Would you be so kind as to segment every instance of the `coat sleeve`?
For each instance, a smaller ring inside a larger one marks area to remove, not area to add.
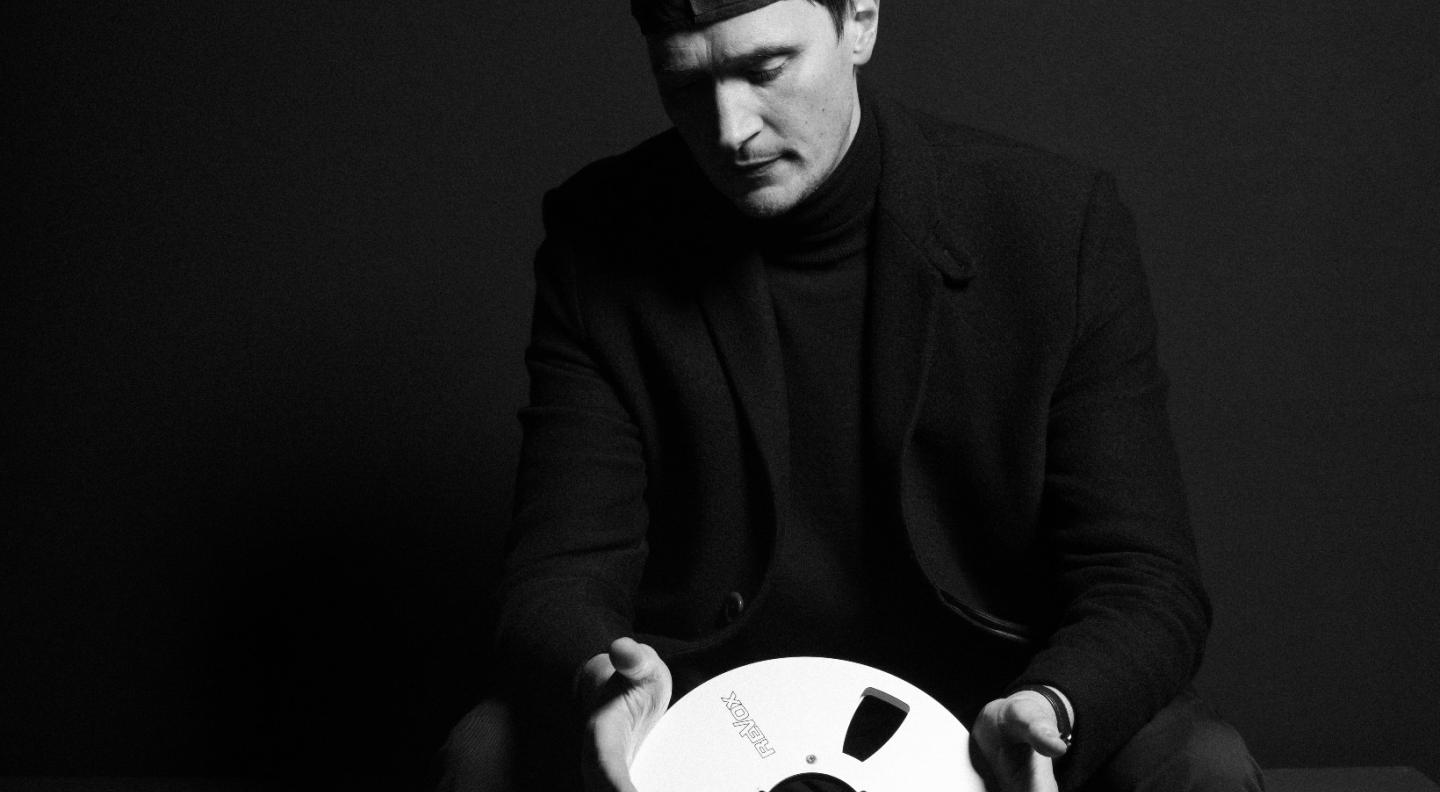
[[[1102,175],[1095,183],[1086,213],[1079,256],[1074,340],[1050,408],[1042,518],[1057,563],[1061,620],[1045,646],[1035,655],[1017,684],[1042,683],[1056,686],[1070,698],[1078,716],[1072,752],[1057,766],[1064,787],[1080,783],[1186,685],[1198,667],[1210,621],[1210,606],[1203,589],[1166,407],[1167,381],[1157,362],[1155,321],[1129,213],[1120,205],[1112,179]]]
[[[635,593],[646,554],[645,468],[638,429],[610,383],[602,361],[587,335],[578,273],[581,251],[575,240],[586,237],[575,212],[565,211],[564,188],[545,197],[546,238],[536,256],[536,296],[526,363],[530,379],[529,403],[519,412],[523,433],[512,530],[507,540],[497,624],[497,653],[510,694],[533,706],[569,706],[575,672],[586,659],[604,650],[613,639],[632,632]]]

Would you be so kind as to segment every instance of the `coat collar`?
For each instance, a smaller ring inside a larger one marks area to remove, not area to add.
[[[910,110],[883,98],[863,92],[865,110],[875,114],[881,139],[882,169],[877,218],[881,225],[898,234],[896,253],[900,253],[899,238],[908,243],[907,258],[923,260],[940,273],[948,285],[961,288],[974,274],[974,256],[963,234],[946,222],[946,200],[940,187],[940,169],[930,143]]]

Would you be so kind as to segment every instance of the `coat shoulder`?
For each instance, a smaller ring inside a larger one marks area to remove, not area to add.
[[[1049,279],[1059,278],[1060,286],[1074,277],[1072,269],[1097,202],[1113,200],[1113,179],[1103,171],[1044,148],[940,118],[922,111],[896,108],[911,132],[903,137],[926,152],[921,159],[935,174],[935,192],[944,222],[954,237],[964,240],[982,264],[1002,268],[1016,278],[1027,272]]]
[[[544,214],[547,232],[555,232],[557,224],[583,231],[608,230],[613,233],[635,224],[637,220],[662,216],[667,196],[672,196],[701,177],[677,132],[673,128],[647,139],[629,150],[588,163],[544,196]]]
[[[955,122],[919,110],[906,110],[942,169],[941,177],[969,174],[992,188],[1028,193],[1083,198],[1092,190],[1096,179],[1105,175],[1103,171],[1037,145]]]

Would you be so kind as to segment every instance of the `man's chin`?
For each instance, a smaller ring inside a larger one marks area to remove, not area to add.
[[[769,185],[731,196],[732,201],[741,213],[753,219],[768,219],[781,216],[795,206],[797,202],[794,196],[779,186]]]

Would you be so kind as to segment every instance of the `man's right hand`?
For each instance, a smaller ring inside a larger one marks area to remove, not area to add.
[[[586,729],[582,771],[586,792],[636,792],[630,778],[629,769],[635,753],[644,738],[666,710],[670,702],[672,683],[670,671],[653,648],[629,638],[619,638],[610,645],[608,653],[596,655],[584,664],[578,678],[579,692],[590,713]]]

